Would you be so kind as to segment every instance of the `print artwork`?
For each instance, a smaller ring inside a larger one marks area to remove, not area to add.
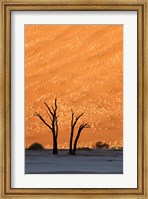
[[[78,25],[25,25],[25,174],[123,174],[123,25]]]

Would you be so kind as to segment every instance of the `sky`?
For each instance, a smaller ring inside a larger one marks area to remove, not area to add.
[[[45,102],[51,107],[56,97],[58,106],[57,112],[58,112],[59,129],[58,144],[59,148],[67,148],[69,145],[71,118],[71,108],[76,116],[84,112],[76,127],[74,136],[77,134],[77,129],[82,122],[88,123],[91,128],[83,130],[78,143],[80,147],[85,146],[94,147],[97,141],[102,141],[114,146],[122,146],[123,142],[123,25],[26,25],[25,28],[25,146],[27,147],[36,142],[40,143],[46,148],[52,147],[52,132],[33,114],[37,111],[50,125],[50,120],[47,113],[47,109],[43,102]]]

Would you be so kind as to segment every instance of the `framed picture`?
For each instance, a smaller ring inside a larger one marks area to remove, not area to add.
[[[0,149],[1,159],[1,184],[0,189],[2,198],[31,197],[44,198],[57,198],[61,197],[68,198],[108,198],[113,197],[124,198],[147,198],[147,155],[146,141],[147,119],[146,115],[147,105],[146,99],[147,95],[146,87],[147,81],[147,56],[146,51],[147,47],[146,16],[146,1],[139,2],[135,1],[108,2],[98,1],[65,1],[34,1],[20,0],[16,1],[1,1],[2,20],[1,31],[1,132],[1,145]]]

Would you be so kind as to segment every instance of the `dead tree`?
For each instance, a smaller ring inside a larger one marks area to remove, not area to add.
[[[71,111],[72,115],[71,124],[71,129],[70,140],[69,153],[70,154],[72,155],[73,151],[72,148],[72,144],[74,132],[74,129],[76,124],[79,119],[84,113],[81,114],[75,118],[75,121],[74,118],[74,113],[72,109]]]
[[[57,101],[55,98],[54,106],[53,106],[50,108],[45,101],[44,103],[48,110],[48,113],[47,111],[50,120],[51,122],[51,124],[48,124],[39,113],[36,112],[34,115],[38,117],[47,127],[51,130],[53,138],[53,154],[57,154],[58,152],[57,140],[58,136],[58,126],[57,111]]]
[[[90,128],[90,126],[86,123],[84,123],[79,126],[77,135],[74,142],[74,145],[72,153],[74,156],[76,153],[77,143],[81,133],[84,128]]]

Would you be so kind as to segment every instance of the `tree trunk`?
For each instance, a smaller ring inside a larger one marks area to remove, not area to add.
[[[54,135],[53,137],[53,154],[58,154],[57,143],[57,139]]]
[[[69,154],[72,154],[72,146],[73,134],[74,132],[73,127],[71,131],[70,141]]]
[[[80,134],[78,134],[75,140],[72,154],[75,155],[76,155],[76,153],[77,143],[80,136]]]

